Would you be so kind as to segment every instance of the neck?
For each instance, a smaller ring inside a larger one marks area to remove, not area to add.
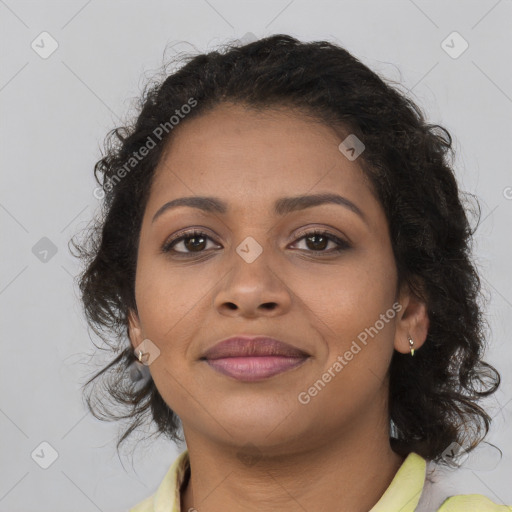
[[[183,511],[196,510],[203,512],[246,512],[250,511],[267,512],[278,510],[285,512],[300,510],[349,510],[355,512],[367,512],[376,504],[391,482],[404,459],[393,451],[389,444],[389,430],[377,435],[370,430],[356,435],[340,435],[326,443],[305,449],[276,454],[275,448],[253,450],[213,443],[189,433],[187,437],[191,468],[191,477],[181,497]]]

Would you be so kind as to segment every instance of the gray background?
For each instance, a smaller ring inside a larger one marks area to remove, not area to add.
[[[116,425],[101,422],[88,415],[81,400],[80,385],[92,371],[89,360],[93,350],[72,278],[80,268],[67,249],[68,238],[85,226],[98,207],[92,173],[104,135],[126,117],[146,78],[161,67],[165,47],[180,43],[166,52],[212,49],[227,39],[242,38],[249,32],[258,37],[285,32],[304,40],[326,39],[338,43],[385,77],[398,81],[427,112],[430,120],[448,128],[455,140],[457,176],[463,189],[479,195],[483,212],[475,247],[484,285],[491,299],[488,315],[491,327],[487,360],[496,365],[504,378],[501,391],[486,403],[494,420],[490,440],[503,449],[503,459],[497,463],[494,450],[484,447],[457,476],[462,492],[482,492],[498,503],[512,503],[512,406],[510,320],[512,313],[512,278],[509,268],[511,259],[512,181],[510,143],[512,133],[512,30],[512,4],[511,0],[461,1],[259,1],[208,0],[166,1],[40,1],[0,0],[2,64],[0,74],[0,125],[2,184],[0,195],[0,219],[2,230],[2,265],[0,277],[0,306],[2,337],[2,358],[0,412],[1,443],[0,511],[124,511],[153,492],[180,449],[162,440],[137,450],[133,467],[126,457],[119,459],[115,451]],[[59,43],[56,51],[45,59],[31,47],[32,41],[48,50],[51,44],[44,30]],[[456,30],[470,45],[464,53],[454,58],[463,43],[449,35]],[[38,465],[50,462],[51,450],[40,443],[47,442],[57,451],[57,458],[46,470]]]

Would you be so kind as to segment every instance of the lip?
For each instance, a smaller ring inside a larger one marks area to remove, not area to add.
[[[265,379],[300,366],[311,356],[307,353],[293,346],[276,339],[264,336],[257,336],[253,337],[238,335],[221,341],[206,351],[201,358],[213,369],[225,375],[244,381],[253,381]]]
[[[201,358],[210,360],[215,359],[235,357],[257,357],[270,356],[293,357],[305,357],[310,355],[308,353],[282,341],[266,336],[256,336],[236,335],[220,341],[204,352]]]

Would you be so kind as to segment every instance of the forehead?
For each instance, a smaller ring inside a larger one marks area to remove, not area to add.
[[[154,211],[161,203],[175,198],[187,196],[213,196],[224,197],[235,209],[273,202],[275,198],[310,193],[337,192],[358,202],[372,201],[372,195],[367,179],[356,161],[349,161],[337,148],[345,136],[326,124],[304,116],[300,112],[286,108],[258,111],[241,105],[223,104],[209,112],[182,124],[173,132],[156,170],[148,207]]]

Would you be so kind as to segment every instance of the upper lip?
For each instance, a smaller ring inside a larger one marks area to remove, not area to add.
[[[308,353],[282,341],[266,336],[251,336],[237,335],[226,339],[222,340],[204,352],[201,359],[216,359],[232,357],[271,356],[294,357],[309,357]]]

